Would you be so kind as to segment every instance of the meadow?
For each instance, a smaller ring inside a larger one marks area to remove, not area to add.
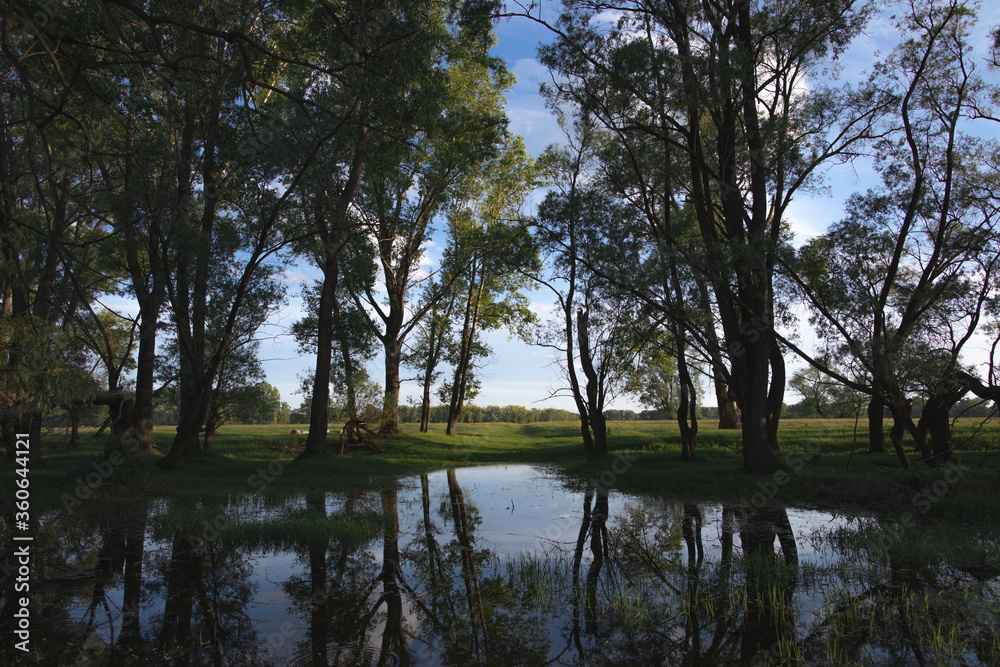
[[[45,506],[64,504],[81,493],[90,497],[177,496],[195,497],[256,492],[276,496],[322,491],[363,490],[392,487],[400,477],[447,467],[504,463],[544,464],[557,468],[571,486],[594,484],[631,493],[648,493],[679,500],[755,503],[763,498],[782,505],[869,512],[913,510],[923,516],[970,522],[995,522],[1000,505],[1000,425],[960,419],[954,426],[957,464],[933,468],[917,463],[917,453],[910,453],[912,468],[901,470],[893,453],[868,455],[863,423],[856,434],[854,420],[783,420],[779,456],[787,464],[784,471],[763,477],[743,474],[739,431],[722,431],[702,423],[696,446],[696,461],[681,462],[678,429],[673,421],[609,422],[609,456],[593,460],[585,459],[577,422],[461,424],[458,435],[446,437],[443,424],[432,424],[429,433],[419,433],[415,425],[404,425],[400,435],[349,450],[343,457],[332,452],[321,459],[297,460],[304,442],[290,431],[305,425],[225,426],[217,433],[211,449],[184,461],[176,472],[162,472],[154,466],[162,454],[132,455],[123,444],[85,432],[82,446],[74,450],[60,443],[68,439],[56,431],[45,438],[45,466],[31,471],[35,502]],[[154,431],[157,450],[165,453],[173,435],[173,427],[161,426]],[[123,451],[121,457],[111,457],[111,448]]]

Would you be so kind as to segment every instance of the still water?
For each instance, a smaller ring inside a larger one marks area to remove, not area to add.
[[[44,664],[333,665],[480,665],[999,664],[1000,574],[995,566],[914,553],[886,520],[799,509],[674,502],[569,485],[553,471],[538,466],[512,465],[449,470],[403,480],[396,489],[346,495],[330,493],[275,500],[253,494],[230,499],[220,506],[183,506],[171,500],[96,507],[42,516],[36,544],[32,662]],[[286,539],[268,523],[293,519],[313,526],[333,521],[348,528],[336,537]],[[8,581],[2,602],[9,604],[13,593]],[[983,553],[996,553],[997,544],[983,543]]]

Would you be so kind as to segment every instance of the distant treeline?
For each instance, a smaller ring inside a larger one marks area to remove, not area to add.
[[[577,413],[559,408],[527,408],[519,405],[497,406],[468,405],[460,418],[460,423],[529,423],[563,421],[575,421],[580,418]],[[299,424],[308,422],[308,409],[301,407],[288,413],[286,406],[278,410],[253,410],[247,405],[229,421],[236,424],[276,424],[288,423]],[[783,406],[782,416],[793,419],[854,418],[854,412],[851,406],[829,406],[819,415],[814,407],[804,402]],[[610,409],[605,411],[606,420],[614,421],[675,420],[674,410],[644,410],[640,412],[626,409]],[[994,405],[968,399],[957,403],[950,412],[951,417],[985,418],[994,413]],[[173,401],[162,401],[157,405],[156,423],[160,425],[176,425],[177,407]],[[399,423],[420,423],[420,406],[400,405],[399,410]],[[430,422],[435,423],[447,423],[448,406],[440,405],[431,407]],[[699,419],[708,422],[718,419],[718,408],[706,406],[699,408]],[[341,409],[331,408],[329,424],[338,424],[346,421],[348,415]],[[83,424],[96,426],[104,417],[102,410],[96,407]],[[921,415],[922,401],[915,401],[913,417],[918,420]],[[46,426],[62,426],[65,420],[50,420]],[[887,411],[886,419],[891,418]]]
[[[526,423],[579,420],[579,415],[575,412],[557,408],[528,408],[517,405],[483,407],[475,405],[469,405],[464,408],[459,423],[488,423],[492,422],[513,423]],[[609,409],[604,412],[606,420],[623,421],[671,419],[675,417],[659,410],[645,410],[638,413],[632,410]],[[404,423],[420,423],[420,406],[399,406],[399,422]],[[447,423],[448,405],[431,406],[430,423]]]

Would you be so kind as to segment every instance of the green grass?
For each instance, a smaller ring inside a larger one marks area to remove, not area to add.
[[[754,476],[743,473],[740,433],[717,430],[712,423],[701,423],[694,462],[681,462],[677,424],[673,422],[610,422],[609,457],[591,461],[584,457],[577,421],[527,424],[460,424],[458,436],[446,437],[443,424],[432,425],[429,434],[418,433],[416,425],[404,425],[401,435],[381,442],[376,450],[359,449],[344,456],[330,455],[314,460],[295,460],[302,441],[289,433],[296,425],[223,427],[216,436],[211,450],[183,461],[175,472],[162,472],[154,466],[170,446],[173,428],[160,426],[154,434],[159,454],[130,456],[109,479],[98,475],[110,441],[84,433],[82,447],[73,451],[60,443],[68,438],[54,434],[43,436],[43,467],[31,471],[33,507],[62,505],[97,475],[100,483],[91,492],[91,497],[170,496],[192,497],[259,492],[279,497],[297,493],[391,488],[399,477],[449,466],[498,463],[550,464],[561,468],[571,484],[582,486],[596,482],[614,489],[699,501],[770,502],[826,508],[903,511],[909,508],[923,516],[994,521],[1000,506],[1000,425],[989,423],[976,433],[977,421],[960,421],[954,432],[963,474],[958,482],[946,469],[916,465],[910,470],[899,469],[894,454],[869,455],[862,423],[854,457],[854,420],[784,420],[779,434],[780,456],[789,469],[777,475]],[[13,493],[5,493],[0,503],[9,503]],[[953,477],[945,488],[945,474]]]

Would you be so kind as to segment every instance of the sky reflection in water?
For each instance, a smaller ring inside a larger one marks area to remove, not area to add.
[[[255,523],[290,515],[342,517],[365,512],[385,513],[391,519],[378,536],[358,541],[325,540],[291,545],[215,537],[213,531],[180,532],[163,527],[171,500],[116,510],[118,523],[105,510],[66,518],[54,512],[42,519],[33,625],[42,664],[104,663],[135,664],[168,660],[188,664],[691,664],[983,664],[1000,648],[995,632],[1000,588],[995,570],[967,571],[946,562],[912,562],[898,548],[876,549],[872,535],[885,528],[879,520],[773,507],[756,509],[635,497],[593,488],[572,490],[552,471],[536,466],[508,465],[443,471],[403,480],[397,489],[355,495],[329,494],[274,501],[256,495],[224,509],[228,520]]]

